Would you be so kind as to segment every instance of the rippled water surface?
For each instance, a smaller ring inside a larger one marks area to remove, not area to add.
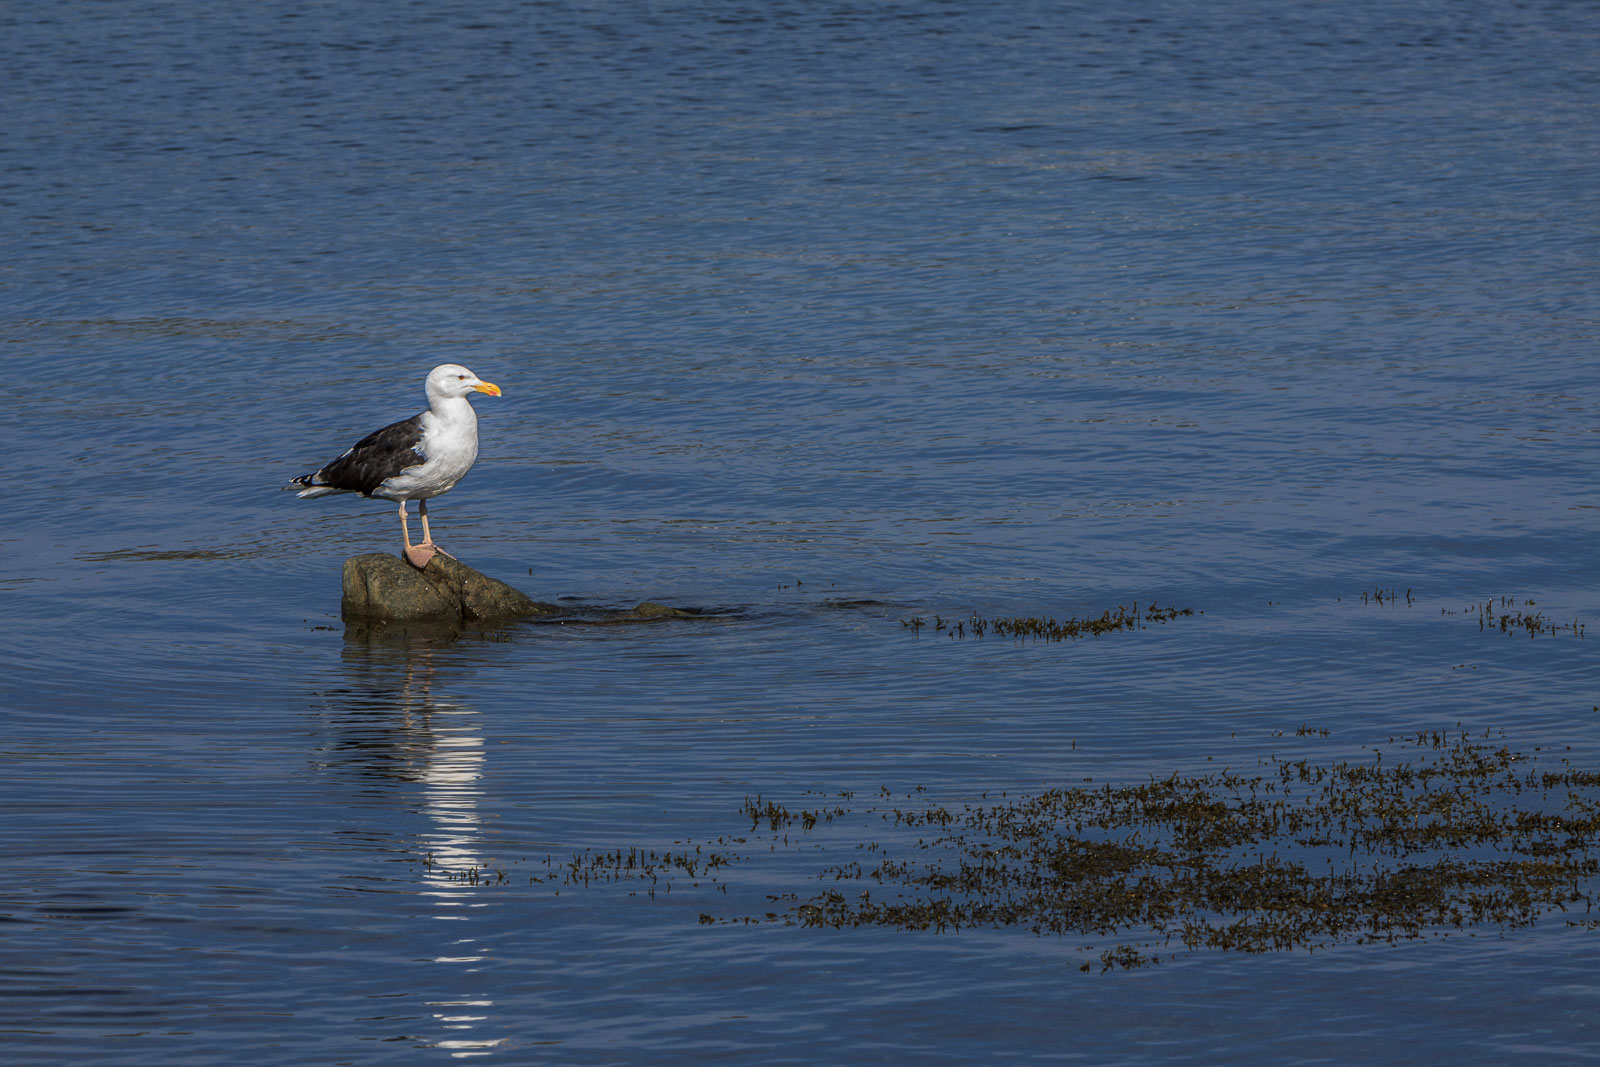
[[[1523,928],[1484,924],[1403,941],[1254,954],[1159,946],[1159,965],[1102,971],[1100,953],[1138,933],[1058,938],[1011,927],[934,931],[804,926],[793,905],[833,884],[818,873],[906,835],[881,818],[903,797],[957,806],[1063,786],[1135,783],[1283,755],[1345,760],[1421,730],[1485,732],[1528,755],[1600,771],[1600,589],[1600,176],[1600,15],[1584,4],[1035,5],[104,4],[68,1],[0,11],[0,300],[6,469],[1,537],[0,1056],[8,1062],[678,1062],[1589,1060],[1598,1057],[1594,932],[1558,913]],[[392,506],[350,498],[304,502],[278,488],[378,425],[417,411],[427,369],[462,361],[505,392],[483,398],[480,465],[432,510],[436,537],[462,560],[576,611],[656,600],[706,611],[704,620],[608,627],[532,625],[458,637],[348,630],[338,615],[341,561],[398,545]],[[971,615],[1083,617],[1137,601],[1194,610],[1167,623],[1060,644],[971,634]],[[696,857],[650,877],[557,878],[564,862],[616,850]],[[848,808],[835,822],[775,832],[741,811],[756,796],[793,809]],[[1479,625],[1490,601],[1568,628],[1534,637]]]

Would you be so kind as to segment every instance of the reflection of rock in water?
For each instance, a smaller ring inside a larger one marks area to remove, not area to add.
[[[430,636],[366,634],[344,645],[347,686],[331,695],[333,737],[325,750],[333,762],[347,766],[361,776],[386,780],[391,787],[384,790],[402,811],[420,811],[427,824],[398,846],[409,856],[421,856],[419,893],[431,903],[429,922],[471,923],[472,910],[486,905],[470,888],[469,876],[483,865],[481,800],[486,746],[479,714],[470,704],[450,696],[463,670],[461,653],[468,647]],[[449,997],[429,1000],[425,1004],[448,1036],[427,1043],[460,1057],[487,1053],[504,1039],[483,1036],[493,1002],[482,990],[459,985]],[[470,925],[444,927],[450,936],[433,961],[455,970],[456,982],[475,974],[489,947],[473,938]],[[447,990],[454,982],[429,980],[427,989]]]
[[[388,635],[363,634],[363,640],[351,640],[348,634],[342,654],[346,684],[325,693],[331,714],[325,726],[330,736],[322,749],[323,758],[361,775],[404,782],[418,782],[435,746],[431,713],[438,707],[432,692],[442,670],[448,672],[448,662],[435,659],[449,641],[412,634]]]

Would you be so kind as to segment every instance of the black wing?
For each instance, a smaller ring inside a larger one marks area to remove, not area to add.
[[[323,486],[338,490],[357,492],[368,496],[386,480],[408,467],[425,462],[425,457],[418,449],[423,436],[422,413],[395,423],[370,434],[340,456],[313,474],[296,478],[295,483],[309,488]]]

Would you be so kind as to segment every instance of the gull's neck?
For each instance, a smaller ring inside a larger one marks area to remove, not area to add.
[[[430,409],[435,416],[446,423],[454,425],[475,425],[476,420],[475,410],[465,396],[447,396],[430,392],[429,397]]]

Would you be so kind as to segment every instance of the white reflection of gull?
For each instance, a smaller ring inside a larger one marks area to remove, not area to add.
[[[484,759],[484,743],[474,711],[437,704],[430,709],[431,744],[421,779],[424,791],[424,811],[435,827],[421,839],[430,859],[423,872],[423,895],[432,899],[437,908],[434,919],[462,922],[470,920],[470,910],[486,906],[471,883],[473,874],[485,867],[481,848],[482,826],[478,807]],[[442,1027],[462,1035],[433,1042],[433,1046],[450,1051],[453,1058],[489,1055],[504,1039],[470,1038],[466,1034],[490,1018],[483,1010],[494,1006],[489,999],[428,1001]],[[473,937],[463,937],[452,943],[458,951],[435,957],[435,963],[465,967],[471,975],[485,956]]]
[[[434,831],[423,835],[423,842],[431,858],[424,875],[425,893],[446,906],[477,907],[467,884],[472,872],[482,867],[479,843],[481,828],[477,805],[484,752],[484,739],[475,735],[472,713],[434,705],[430,719],[431,746],[421,779],[424,787],[424,810],[434,824]],[[454,915],[443,915],[439,918],[462,918]]]
[[[485,746],[478,714],[468,706],[432,699],[435,647],[407,647],[398,701],[406,730],[423,741],[420,781],[423,793],[423,810],[432,828],[420,835],[419,847],[428,857],[421,874],[421,895],[432,903],[432,919],[469,923],[473,910],[487,906],[473,884],[473,873],[483,869],[481,799]],[[452,1035],[428,1043],[456,1058],[490,1055],[505,1039],[479,1037],[495,1003],[475,992],[463,997],[424,1002],[443,1029]],[[451,943],[450,950],[434,957],[433,963],[463,969],[464,975],[476,975],[486,954],[473,937],[462,936]]]

